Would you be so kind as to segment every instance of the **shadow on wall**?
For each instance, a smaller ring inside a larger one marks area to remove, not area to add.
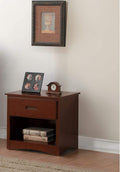
[[[6,98],[4,94],[5,94],[5,86],[6,82],[5,75],[6,71],[5,73],[5,60],[4,62],[5,57],[4,53],[0,52],[0,128],[2,128],[6,127],[7,112],[6,103]]]
[[[78,81],[74,79],[74,83],[72,82],[73,85],[77,85],[77,89],[76,87],[71,85],[71,78],[74,77],[72,78],[76,77],[76,73],[80,72],[80,70],[76,70],[76,63],[79,69],[78,61],[77,63],[78,59],[80,62],[80,51],[81,35],[81,31],[80,33],[81,27],[81,22],[80,17],[79,15],[79,20],[77,19],[78,17],[78,12],[80,11],[76,11],[74,8],[75,3],[71,2],[67,2],[66,9],[67,20],[66,23],[66,47],[63,47],[55,48],[56,58],[56,64],[55,79],[60,82],[60,83],[62,86],[62,90],[73,91],[80,90],[80,88],[77,84],[76,81]],[[78,58],[79,56],[79,60]],[[76,26],[78,27],[75,27]],[[82,59],[82,56],[81,57]],[[70,77],[71,76],[73,77]]]

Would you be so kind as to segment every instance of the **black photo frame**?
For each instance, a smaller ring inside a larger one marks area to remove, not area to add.
[[[26,72],[24,78],[22,89],[22,92],[25,93],[25,92],[30,93],[40,93],[41,91],[41,89],[43,81],[44,73],[38,73],[30,72]]]
[[[61,46],[61,47],[65,46],[66,42],[66,1],[33,1],[32,4],[32,45],[35,46]]]

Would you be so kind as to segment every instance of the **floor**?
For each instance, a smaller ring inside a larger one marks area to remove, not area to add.
[[[7,150],[6,147],[6,140],[0,140],[0,155],[6,156],[9,157],[13,157],[21,159],[24,159],[41,162],[48,162],[52,163],[65,165],[69,166],[73,166],[75,168],[77,167],[103,170],[105,171],[112,172],[118,172],[119,170],[119,156],[116,154],[104,153],[92,151],[80,150],[70,151],[59,157],[46,154],[40,152],[30,151]]]

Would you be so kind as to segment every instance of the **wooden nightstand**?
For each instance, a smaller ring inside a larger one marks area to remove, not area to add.
[[[65,92],[61,92],[63,93],[59,96],[53,95],[48,95],[46,92],[48,91],[42,91],[40,95],[36,94],[34,94],[22,93],[21,91],[17,91],[15,92],[7,93],[6,92],[8,105],[7,104],[8,109],[7,118],[7,148],[10,149],[20,149],[35,150],[44,152],[49,153],[55,155],[59,155],[65,151],[66,150],[72,148],[78,149],[78,101],[79,93]],[[31,127],[31,126],[35,127],[54,128],[56,131],[56,139],[53,143],[44,144],[37,142],[25,141],[23,140],[22,129],[24,128]]]

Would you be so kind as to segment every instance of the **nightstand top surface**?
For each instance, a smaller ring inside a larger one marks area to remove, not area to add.
[[[81,93],[77,92],[64,92],[63,90],[61,95],[59,95],[47,94],[47,90],[42,90],[40,94],[36,93],[38,94],[34,93],[22,93],[22,92],[20,89],[19,91],[9,92],[10,93],[5,93],[5,95],[19,97],[23,97],[38,98],[45,98],[58,99],[64,97],[71,96],[72,95],[76,95],[77,93],[77,95]]]

